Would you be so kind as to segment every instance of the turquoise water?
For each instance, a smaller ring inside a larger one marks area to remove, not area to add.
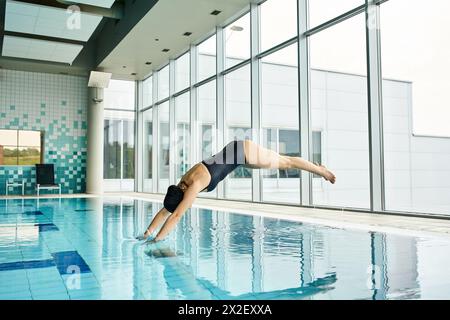
[[[152,217],[160,208],[160,204],[129,199],[82,198],[78,199],[50,199],[0,200],[0,299],[415,299],[450,299],[450,277],[448,273],[450,241],[444,238],[423,238],[344,230],[267,218],[200,209],[192,209],[184,215],[176,230],[164,241],[155,245],[144,244],[134,238],[145,229]]]

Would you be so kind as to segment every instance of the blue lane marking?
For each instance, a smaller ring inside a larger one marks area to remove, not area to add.
[[[40,211],[26,211],[24,212],[23,213],[23,214],[28,215],[42,215],[44,214]]]
[[[44,223],[40,224],[36,224],[34,225],[39,227],[39,232],[55,231],[59,231],[59,228],[55,225],[52,223]]]
[[[55,263],[53,259],[48,259],[46,260],[24,261],[17,262],[1,263],[0,266],[0,271],[9,271],[13,270],[30,269],[41,268],[54,267]]]
[[[52,253],[54,260],[59,271],[61,275],[68,274],[72,274],[76,271],[82,273],[92,272],[91,271],[88,265],[85,261],[79,254],[77,251],[66,251],[62,252]],[[73,268],[77,267],[78,269]]]

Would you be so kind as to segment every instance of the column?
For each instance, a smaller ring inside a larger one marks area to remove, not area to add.
[[[104,131],[104,109],[103,98],[104,88],[89,88],[88,114],[87,124],[88,122],[87,135],[87,162],[86,185],[86,193],[93,194],[99,194],[103,193],[103,173],[104,157],[103,153]]]

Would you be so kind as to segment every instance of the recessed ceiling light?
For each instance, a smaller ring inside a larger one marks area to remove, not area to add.
[[[217,15],[221,13],[221,11],[217,10],[212,11],[210,14],[213,15]]]
[[[169,52],[171,50],[169,49],[165,48],[167,49],[163,49],[162,52]]]
[[[159,41],[159,38],[155,38],[155,41]]]
[[[123,66],[123,68],[126,68],[126,66]]]
[[[153,63],[148,61],[144,64],[149,65],[151,65]]]
[[[230,28],[232,31],[236,31],[239,32],[244,30],[244,28],[240,26],[234,25]]]
[[[192,35],[192,32],[186,32],[182,35],[187,36],[188,36]]]
[[[132,77],[133,76],[137,75],[137,73],[131,73]]]

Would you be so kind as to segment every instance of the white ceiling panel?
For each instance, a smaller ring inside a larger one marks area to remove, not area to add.
[[[74,21],[77,22],[74,18],[73,14],[63,9],[49,7],[8,0],[6,5],[5,24],[5,30],[8,31],[34,34],[52,37],[56,37],[87,42],[103,18],[100,16],[84,13],[80,13],[79,19],[79,23],[70,23]]]
[[[49,61],[67,63],[71,64],[79,54],[83,47],[82,45],[62,43],[58,42],[40,40],[11,36],[4,36],[2,55],[11,57]]]

